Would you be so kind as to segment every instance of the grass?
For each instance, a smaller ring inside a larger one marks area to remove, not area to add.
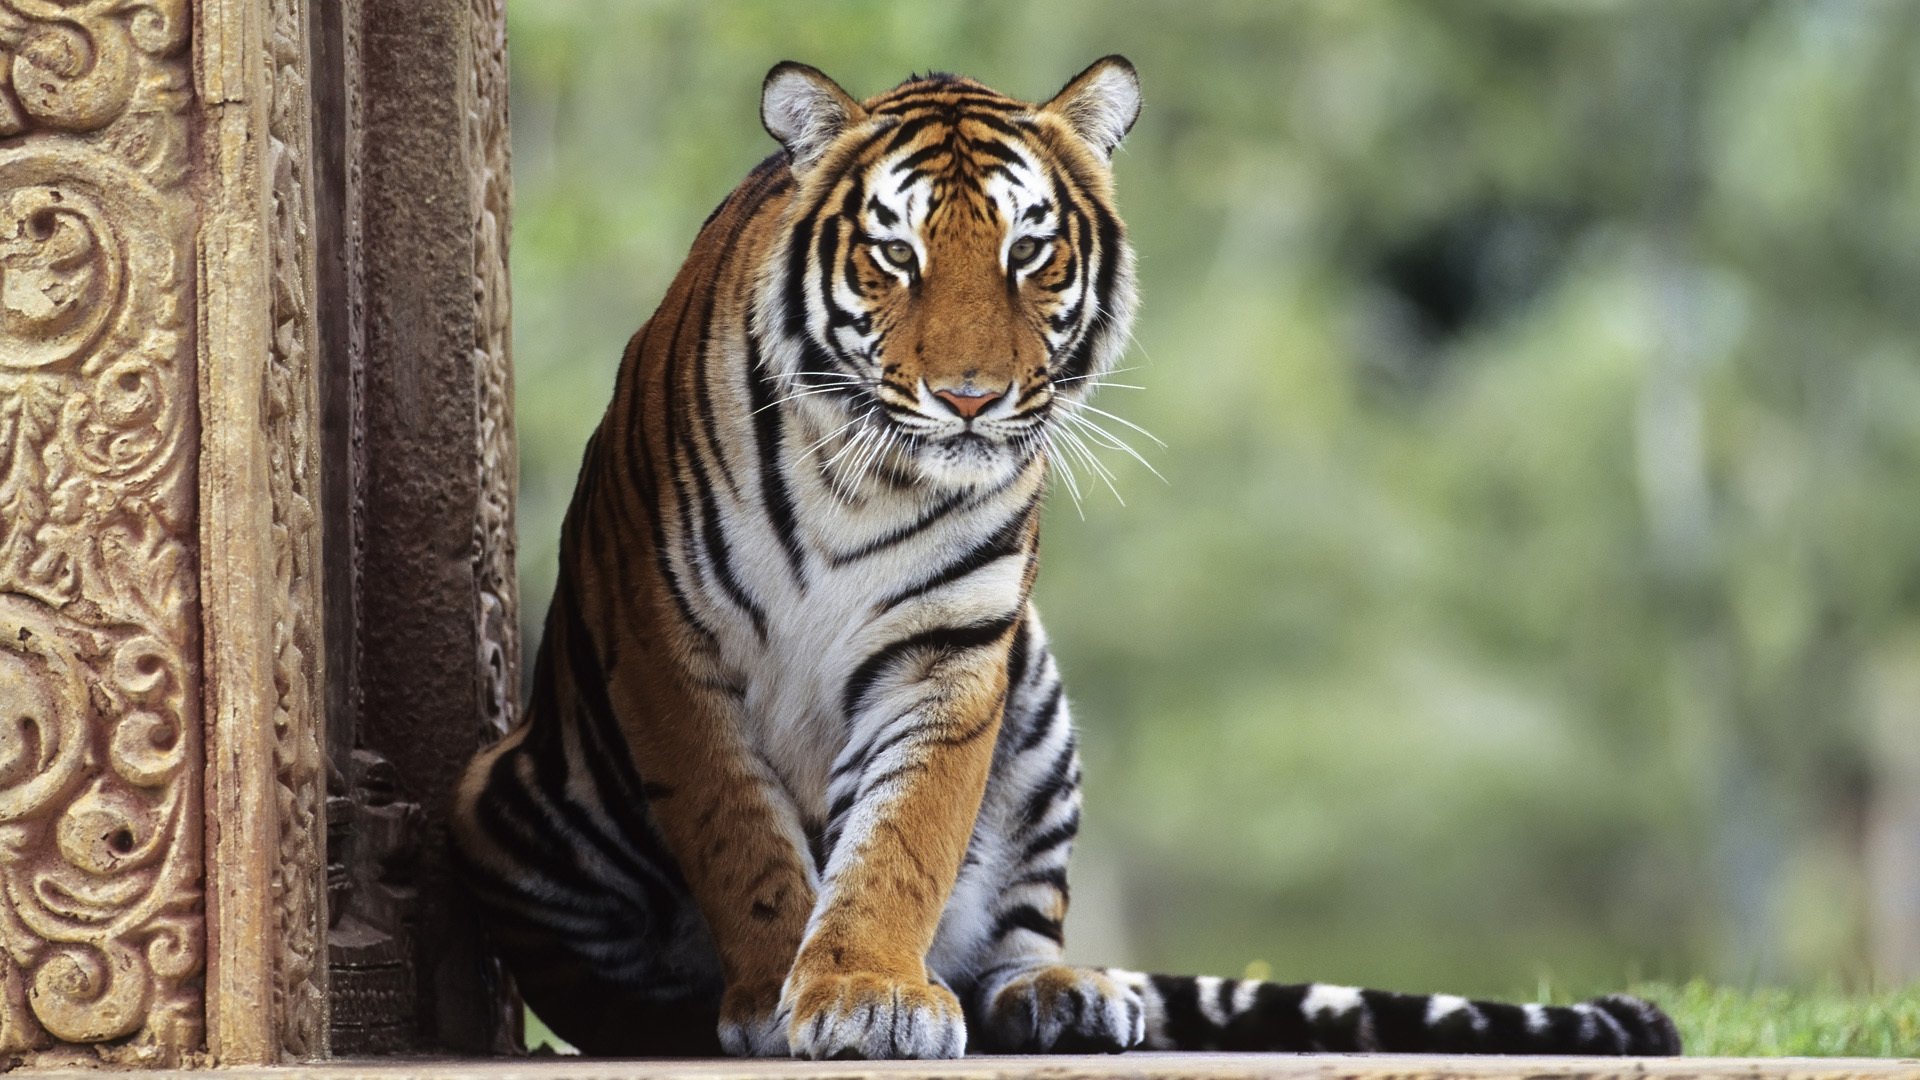
[[[529,1009],[523,1012],[524,1026],[524,1043],[530,1051],[540,1054],[571,1054],[578,1053],[575,1049],[555,1035],[540,1018]]]
[[[1683,984],[1640,984],[1630,991],[1664,1007],[1681,1030],[1687,1055],[1737,1057],[1807,1056],[1920,1057],[1920,986],[1876,993],[1852,993],[1833,988],[1736,990],[1696,980]]]
[[[1664,1007],[1681,1031],[1687,1055],[1714,1057],[1920,1057],[1920,985],[1882,993],[1851,993],[1832,988],[1805,990],[1776,989],[1736,990],[1696,980],[1684,984],[1647,983],[1634,986],[1631,992]],[[528,1047],[550,1046],[549,1052],[572,1052],[529,1012],[526,1016],[526,1036]]]

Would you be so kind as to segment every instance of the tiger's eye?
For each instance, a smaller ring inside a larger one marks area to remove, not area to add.
[[[1034,257],[1039,248],[1039,241],[1031,237],[1023,237],[1014,241],[1009,250],[1010,262],[1015,265],[1022,264]]]
[[[905,241],[893,240],[885,243],[882,248],[883,253],[886,259],[895,266],[903,269],[911,267],[915,260],[915,252],[913,246]]]

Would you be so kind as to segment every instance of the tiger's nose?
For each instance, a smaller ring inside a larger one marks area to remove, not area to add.
[[[972,419],[994,402],[1004,396],[1004,391],[995,389],[979,388],[970,384],[957,390],[936,390],[933,395],[945,402],[963,419]]]

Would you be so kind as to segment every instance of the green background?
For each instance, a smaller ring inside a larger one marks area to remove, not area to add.
[[[1164,969],[1518,995],[1612,989],[1638,978],[1865,983],[1891,964],[1871,921],[1871,823],[1920,782],[1900,759],[1920,727],[1920,3],[1714,2],[638,3],[531,0],[510,4],[516,206],[513,252],[524,633],[534,642],[553,576],[558,520],[626,338],[651,312],[706,214],[773,145],[756,119],[760,79],[781,58],[811,62],[863,97],[929,68],[968,73],[1012,95],[1043,99],[1096,56],[1124,52],[1141,70],[1147,107],[1116,162],[1119,199],[1139,254],[1144,307],[1118,388],[1096,401],[1166,441],[1130,438],[1167,480],[1108,453],[1124,506],[1095,481],[1079,510],[1058,490],[1049,508],[1039,596],[1084,734],[1088,802],[1068,942],[1079,959]]]

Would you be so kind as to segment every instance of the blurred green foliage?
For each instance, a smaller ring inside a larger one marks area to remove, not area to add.
[[[1094,57],[1121,51],[1142,71],[1148,107],[1116,162],[1119,198],[1138,250],[1145,306],[1122,383],[1099,401],[1166,440],[1141,446],[1167,483],[1112,453],[1124,508],[1096,484],[1079,510],[1058,490],[1050,508],[1039,597],[1083,727],[1089,796],[1070,940],[1080,958],[1191,970],[1487,993],[1530,993],[1542,976],[1577,994],[1643,977],[1794,981],[1869,975],[1862,824],[1885,785],[1881,747],[1919,734],[1920,532],[1920,4],[1897,2],[1185,2],[516,2],[510,6],[517,203],[513,253],[525,633],[535,641],[580,448],[602,409],[624,341],[655,305],[707,212],[773,146],[756,119],[760,78],[779,59],[812,62],[864,97],[924,69],[959,70],[1015,95],[1043,99]]]
[[[1633,992],[1661,1003],[1672,1014],[1689,1054],[1722,1057],[1910,1057],[1920,1050],[1920,987],[1869,995],[1844,992],[1829,984],[1798,991],[1771,989],[1744,992],[1693,980],[1684,985],[1654,984],[1633,987]]]

